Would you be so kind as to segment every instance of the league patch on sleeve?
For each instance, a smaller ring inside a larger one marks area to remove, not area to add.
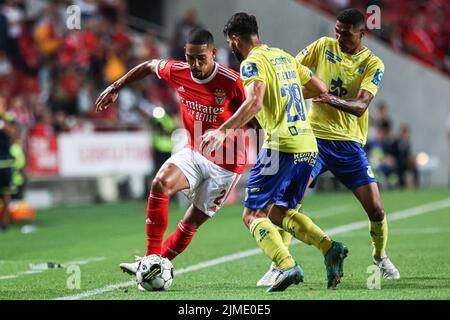
[[[380,83],[383,75],[383,71],[381,69],[377,69],[375,74],[372,80],[372,83],[376,85],[377,86],[379,86]]]
[[[163,70],[165,67],[167,63],[167,60],[161,60],[159,63],[159,70]]]
[[[248,79],[254,76],[258,76],[259,74],[257,67],[255,63],[248,63],[244,65],[243,65],[241,69],[241,74],[244,79]]]

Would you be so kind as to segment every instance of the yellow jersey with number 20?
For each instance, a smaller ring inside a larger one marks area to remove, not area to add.
[[[325,82],[329,93],[347,100],[356,98],[360,89],[364,89],[375,96],[378,90],[384,70],[384,63],[366,47],[354,55],[343,53],[340,49],[337,40],[327,37],[322,37],[297,54],[296,59],[303,65],[311,69],[315,68],[315,74]],[[364,145],[366,143],[368,128],[368,110],[360,117],[344,112],[326,104],[317,103],[313,102],[309,114],[311,125],[317,138],[329,140],[356,141]]]
[[[240,72],[244,87],[256,80],[262,81],[266,86],[262,110],[255,116],[265,132],[265,141],[262,147],[288,153],[317,152],[316,140],[309,122],[307,112],[301,90],[302,85],[310,81],[312,73],[307,67],[303,66],[293,57],[281,49],[268,47],[267,45],[261,45],[252,49],[247,58],[241,63]]]

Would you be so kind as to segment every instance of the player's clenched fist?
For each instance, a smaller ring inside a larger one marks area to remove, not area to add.
[[[95,107],[97,112],[105,110],[113,103],[116,101],[119,93],[117,89],[113,86],[110,86],[104,90],[97,99],[95,103]]]
[[[210,130],[206,132],[206,133],[201,136],[202,140],[201,143],[200,148],[204,153],[205,154],[209,154],[218,149],[222,146],[224,141],[226,137],[226,135],[225,131],[220,129]]]

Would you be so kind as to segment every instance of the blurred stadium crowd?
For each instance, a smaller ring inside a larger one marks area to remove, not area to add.
[[[398,52],[402,52],[409,55],[418,61],[450,75],[450,1],[446,0],[430,0],[426,1],[416,0],[397,0],[393,1],[383,0],[296,0],[311,5],[333,16],[340,11],[349,7],[355,7],[365,12],[368,7],[372,5],[377,5],[381,10],[381,29],[368,30],[370,34],[378,38],[387,44],[394,50]]]
[[[94,102],[98,95],[106,86],[122,76],[132,67],[145,60],[156,58],[170,58],[184,60],[184,40],[191,29],[200,25],[193,10],[187,12],[177,25],[171,37],[164,39],[151,30],[143,33],[128,27],[127,2],[123,0],[86,0],[42,2],[31,10],[26,0],[4,0],[0,8],[0,94],[3,104],[2,109],[12,114],[19,131],[19,140],[26,150],[27,140],[30,136],[53,136],[65,132],[80,132],[152,129],[153,133],[156,158],[156,169],[170,153],[170,132],[179,125],[178,102],[174,91],[166,84],[153,77],[148,78],[122,90],[116,107],[101,113],[95,113]],[[301,0],[334,14],[338,11],[349,6],[364,7],[371,4],[378,4],[383,10],[382,29],[371,33],[389,44],[393,49],[410,53],[412,57],[450,74],[450,6],[448,1],[440,0],[427,1],[425,6],[419,1],[402,1]],[[367,146],[375,173],[389,186],[414,185],[417,181],[407,126],[402,126],[398,135],[392,132],[393,122],[387,117],[387,107],[382,103],[377,109],[377,115],[371,119],[371,132]],[[75,3],[81,10],[81,30],[71,30],[66,27],[66,7]],[[219,61],[236,69],[236,61],[230,58],[227,49],[221,49],[218,55]],[[154,116],[158,106],[165,110],[164,116]],[[410,12],[410,2],[417,2],[415,12]],[[412,180],[405,179],[405,173],[412,172]]]

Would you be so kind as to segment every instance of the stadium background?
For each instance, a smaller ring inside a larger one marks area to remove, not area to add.
[[[95,212],[125,200],[143,201],[147,194],[147,186],[154,172],[182,139],[175,132],[180,125],[177,98],[172,89],[152,76],[121,91],[119,102],[105,113],[96,113],[93,104],[99,93],[109,84],[139,62],[155,58],[183,58],[184,37],[193,26],[203,26],[212,32],[216,41],[219,62],[236,68],[237,64],[224,42],[221,28],[233,12],[248,11],[257,17],[263,42],[282,48],[294,55],[318,37],[326,35],[333,37],[335,14],[346,7],[356,6],[365,12],[368,5],[378,5],[381,10],[381,29],[369,31],[363,43],[384,61],[386,69],[379,93],[369,107],[370,126],[368,150],[383,193],[396,195],[399,189],[411,190],[408,197],[392,198],[391,202],[402,201],[407,205],[410,197],[425,191],[424,203],[446,193],[450,180],[450,0],[421,1],[283,0],[235,0],[221,1],[199,0],[168,0],[136,1],[105,0],[55,1],[8,0],[0,2],[0,96],[1,112],[13,114],[18,130],[17,143],[23,147],[27,161],[23,171],[26,178],[23,200],[36,214],[20,216],[8,236],[13,241],[21,242],[24,234],[44,232],[46,224],[54,214],[64,214],[67,206],[93,205],[77,209],[81,215],[88,209],[94,211],[90,219],[96,220]],[[330,176],[325,175],[312,193],[320,195],[345,189]],[[81,12],[81,29],[68,29],[67,22],[73,12],[66,9],[74,3]],[[242,191],[238,188],[229,201],[239,208]],[[401,163],[406,173],[405,183],[400,183],[396,167]],[[400,129],[406,125],[411,135],[400,140]],[[405,145],[403,154],[393,146]],[[178,202],[181,208],[186,204],[181,196]],[[144,214],[133,205],[134,214]],[[4,251],[3,261],[11,259]]]

